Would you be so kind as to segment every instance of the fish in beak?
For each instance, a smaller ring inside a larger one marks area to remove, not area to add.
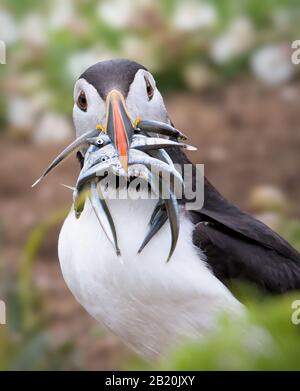
[[[120,92],[116,90],[112,90],[108,95],[106,100],[107,106],[107,114],[105,130],[111,141],[118,153],[120,162],[126,173],[128,169],[128,157],[130,145],[132,141],[135,130],[135,128],[126,107],[125,100],[123,96]]]

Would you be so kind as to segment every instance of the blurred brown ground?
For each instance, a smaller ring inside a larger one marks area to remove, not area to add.
[[[212,91],[197,95],[186,93],[178,93],[167,96],[167,108],[174,123],[190,137],[190,142],[198,147],[198,151],[190,154],[192,162],[204,163],[206,176],[227,198],[247,210],[249,193],[253,187],[268,184],[275,186],[284,191],[293,208],[292,212],[294,216],[300,214],[300,177],[299,173],[300,153],[300,112],[299,108],[300,82],[277,90],[268,90],[253,82],[240,81],[216,91]],[[17,142],[10,137],[3,135],[0,141],[0,152],[1,156],[0,175],[1,188],[0,192],[1,214],[4,223],[5,245],[3,256],[7,263],[17,269],[21,250],[31,229],[45,218],[59,209],[68,209],[71,203],[71,192],[58,184],[63,183],[72,185],[79,171],[79,167],[74,156],[68,160],[35,189],[31,189],[31,185],[52,159],[65,145],[46,145],[39,147],[28,142]],[[56,227],[47,236],[34,267],[34,278],[36,283],[46,300],[50,321],[50,329],[57,342],[73,339],[78,348],[87,358],[86,369],[111,369],[117,367],[126,350],[116,338],[105,332],[99,336],[98,327],[95,321],[82,309],[69,292],[62,278],[57,257],[57,239],[60,227]]]

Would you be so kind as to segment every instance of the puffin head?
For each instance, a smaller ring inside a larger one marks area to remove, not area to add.
[[[135,128],[140,120],[155,120],[165,123],[169,123],[167,112],[161,95],[156,86],[155,80],[151,73],[143,66],[133,61],[122,59],[114,59],[107,61],[102,61],[95,64],[90,67],[80,76],[75,84],[74,91],[74,97],[73,120],[77,137],[92,129],[96,128],[108,135],[119,154],[121,163],[125,169],[128,163],[128,152],[133,136]]]

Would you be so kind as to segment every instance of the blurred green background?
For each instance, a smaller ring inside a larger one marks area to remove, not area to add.
[[[1,205],[0,228],[0,298],[7,304],[7,325],[0,325],[0,369],[88,369],[147,368],[149,364],[142,363],[127,350],[118,339],[101,328],[83,310],[68,291],[61,277],[57,256],[57,239],[60,227],[71,202],[71,194],[59,183],[73,184],[78,172],[78,164],[71,158],[37,189],[32,190],[30,186],[50,161],[73,137],[71,118],[74,80],[89,66],[102,59],[125,57],[141,62],[153,73],[164,96],[171,119],[200,149],[191,156],[192,161],[205,164],[206,175],[224,195],[278,231],[300,250],[300,183],[299,179],[300,147],[300,92],[299,67],[291,64],[291,42],[300,38],[300,6],[298,0],[188,0],[184,1],[168,0],[76,0],[72,1],[0,0],[0,39],[6,43],[6,65],[0,65],[0,197]],[[246,331],[244,325],[232,324],[226,319],[221,320],[222,330],[199,346],[187,346],[174,353],[167,362],[150,364],[156,368],[171,369],[300,369],[300,329],[291,322],[291,304],[300,294],[277,298],[268,298],[248,287],[238,286],[237,295],[249,305],[253,327]]]

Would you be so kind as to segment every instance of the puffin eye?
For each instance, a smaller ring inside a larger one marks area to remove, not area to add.
[[[78,107],[83,111],[87,111],[87,105],[88,107],[87,100],[86,96],[84,92],[85,91],[81,91],[78,97],[77,102]]]
[[[147,78],[145,76],[146,88],[146,89],[149,100],[151,100],[154,94],[154,90],[151,84]]]

